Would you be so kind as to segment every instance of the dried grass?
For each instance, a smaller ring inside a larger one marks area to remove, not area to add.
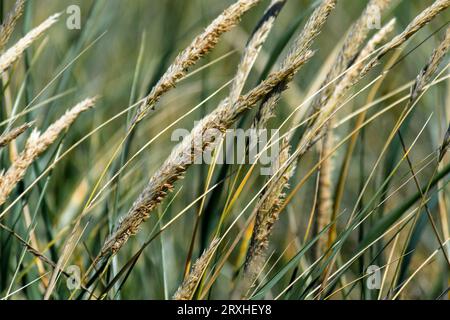
[[[14,5],[13,9],[8,15],[3,22],[0,27],[0,51],[2,51],[5,46],[10,38],[14,30],[18,20],[19,20],[23,13],[24,9],[25,0],[17,0]]]
[[[14,128],[8,132],[3,134],[0,138],[0,148],[7,146],[10,142],[14,140],[32,126],[32,123],[26,123],[18,127]]]
[[[0,74],[4,72],[7,69],[15,62],[19,59],[25,50],[30,46],[40,37],[53,25],[58,21],[60,15],[59,13],[53,15],[48,18],[38,26],[33,29],[22,38],[13,46],[0,56]]]
[[[41,133],[37,130],[33,131],[27,140],[24,149],[13,162],[9,169],[0,176],[0,205],[4,203],[18,182],[22,180],[27,170],[34,160],[40,156],[48,147],[54,143],[58,136],[72,124],[80,114],[94,106],[95,102],[95,98],[88,98],[78,104],[68,111],[59,119],[47,128],[45,132]]]

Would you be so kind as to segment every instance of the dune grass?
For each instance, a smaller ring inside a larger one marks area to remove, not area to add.
[[[70,30],[66,25],[68,1],[47,1],[44,7],[31,0],[1,0],[0,51],[1,96],[0,177],[0,299],[359,299],[448,299],[450,279],[449,189],[450,101],[449,91],[450,1],[367,0],[355,4],[350,0],[310,0],[144,1],[101,0],[81,2],[81,29]],[[246,153],[254,147],[248,136],[238,151],[227,145],[226,133],[271,128],[279,134],[265,139],[259,134],[255,137],[261,148],[252,162]],[[277,150],[269,164],[270,174],[262,174],[264,150]],[[234,163],[222,163],[220,155],[236,151]],[[182,139],[172,139],[178,128],[187,132]],[[205,154],[211,154],[211,163],[203,163]]]

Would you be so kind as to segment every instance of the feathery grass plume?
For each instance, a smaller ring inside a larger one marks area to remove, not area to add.
[[[287,0],[272,0],[260,21],[259,21],[246,45],[244,54],[237,68],[237,71],[231,86],[228,103],[232,105],[236,102],[241,94],[249,74],[259,54],[262,47],[268,36],[279,13],[285,4]]]
[[[296,37],[295,41],[291,47],[286,58],[282,63],[281,69],[287,65],[291,65],[295,61],[299,55],[303,55],[311,46],[314,40],[320,32],[323,25],[328,18],[329,14],[334,9],[337,0],[323,0],[318,8],[316,9],[308,20],[303,29],[301,34],[297,37]]]
[[[425,25],[429,23],[433,18],[446,9],[450,6],[450,0],[436,0],[431,6],[427,8],[423,11],[406,27],[404,31],[393,39],[388,46],[381,51],[379,55],[382,56],[393,48],[400,46]]]
[[[367,57],[374,52],[378,45],[380,45],[393,30],[395,23],[395,18],[392,19],[370,39],[366,45],[359,54],[354,65],[348,70],[336,87],[333,93],[321,110],[317,117],[318,121],[314,124],[302,138],[302,144],[303,146],[302,155],[323,136],[322,133],[326,132],[327,124],[338,106],[350,88],[351,88],[369,71],[365,63]]]
[[[0,136],[0,148],[7,146],[10,142],[14,140],[32,126],[32,123],[26,123],[22,125],[13,129],[6,133]]]
[[[173,296],[173,300],[191,300],[198,286],[213,255],[219,244],[219,239],[215,238],[210,244],[209,246],[193,265],[189,274],[177,290]]]
[[[305,25],[300,35],[296,37],[295,42],[291,49],[295,51],[297,55],[301,55],[311,48],[313,41],[319,34],[330,13],[335,6],[337,0],[326,1],[328,0],[322,2],[320,6],[315,10]],[[285,90],[286,82],[283,82],[268,95],[267,95],[259,108],[253,124],[253,127],[258,129],[263,128],[269,119],[274,116],[273,111],[279,100],[281,92]],[[283,61],[283,64],[289,64],[289,59],[294,57],[294,52],[287,55],[289,56]]]
[[[290,166],[285,171],[285,165],[290,156],[290,146],[287,139],[283,139],[281,145],[281,150],[276,160],[273,164],[271,168],[275,175],[267,185],[254,209],[256,217],[252,235],[244,266],[244,275],[245,287],[253,283],[263,266],[266,258],[266,254],[269,244],[269,238],[272,232],[273,226],[279,217],[280,209],[285,197],[284,191],[289,187],[289,181],[296,169],[295,165]]]
[[[312,118],[307,125],[312,125],[320,110],[327,102],[339,82],[338,77],[355,62],[360,50],[366,39],[371,29],[370,26],[371,22],[379,18],[379,16],[390,4],[392,0],[371,0],[356,22],[352,25],[345,39],[342,47],[336,59],[321,85],[322,91],[313,99],[309,113],[308,118]],[[322,160],[320,167],[319,181],[318,188],[318,197],[316,205],[316,222],[315,226],[317,231],[322,230],[330,221],[333,202],[332,197],[332,185],[333,157],[329,157]],[[332,130],[333,122],[333,117],[330,119],[322,139],[321,155],[326,156],[332,150],[334,138]],[[316,257],[320,255],[326,247],[327,240],[322,236],[315,246],[315,251]]]
[[[410,100],[412,101],[416,100],[419,95],[423,92],[425,86],[428,84],[438,68],[447,52],[450,46],[450,27],[448,27],[444,38],[437,48],[433,52],[427,65],[422,69],[420,73],[417,77],[415,83],[411,89]]]
[[[278,218],[280,205],[285,197],[283,190],[288,187],[288,182],[295,170],[295,166],[291,166],[288,170],[282,170],[282,167],[289,158],[290,154],[290,148],[288,139],[283,139],[281,145],[281,151],[272,167],[272,172],[280,174],[280,177],[273,177],[262,193],[260,199],[255,208],[256,214],[252,236],[244,267],[244,277],[247,283],[252,283],[257,275],[262,266],[265,259],[265,255],[268,245],[268,240],[274,224]],[[296,39],[292,48],[298,50],[296,54],[301,54],[309,50],[314,40],[319,34],[328,17],[335,5],[336,1],[323,1],[319,7],[315,10],[305,25],[305,27]],[[273,111],[279,100],[281,93],[285,88],[287,82],[282,82],[269,94],[265,98],[261,105],[255,118],[253,126],[258,129],[264,127],[267,122],[273,115]],[[293,53],[288,56],[282,64],[289,63],[289,58]]]
[[[151,91],[144,101],[139,107],[133,120],[131,126],[135,125],[143,119],[151,109],[154,109],[155,105],[163,94],[175,86],[178,81],[184,77],[189,67],[193,66],[199,59],[213,49],[217,43],[221,35],[227,32],[233,27],[238,24],[242,15],[259,2],[261,0],[239,0],[224,11],[206,28],[204,32],[196,37],[188,47],[177,56],[172,64]]]
[[[36,130],[33,131],[27,141],[23,151],[18,156],[7,171],[0,176],[0,205],[4,203],[18,182],[22,180],[29,166],[56,140],[60,133],[69,127],[75,120],[79,114],[94,106],[96,98],[88,98],[78,104],[68,111],[61,117],[51,125],[47,129],[43,134]]]
[[[350,67],[355,60],[368,35],[371,30],[370,26],[371,22],[378,18],[377,16],[383,12],[390,4],[392,0],[370,0],[370,1],[358,19],[350,28],[339,53],[336,59],[320,87],[324,89],[317,94],[311,103],[310,116],[316,114],[319,109],[325,104],[334,90],[339,80],[333,81],[348,68]],[[313,121],[314,117],[313,116],[311,121]]]
[[[177,180],[182,179],[185,172],[197,157],[201,156],[204,150],[215,147],[217,131],[222,132],[232,126],[241,114],[252,107],[281,83],[290,81],[302,65],[312,57],[313,52],[309,50],[300,53],[292,49],[286,59],[290,63],[284,62],[278,71],[272,72],[263,82],[246,94],[240,97],[235,104],[230,107],[227,99],[223,100],[216,109],[200,121],[183,141],[175,147],[170,156],[151,178],[149,182],[133,204],[128,212],[105,242],[100,253],[99,260],[110,254],[115,254],[132,235],[136,234],[140,225],[148,218],[151,211],[166,197],[167,193],[173,190],[173,185]],[[325,1],[329,3],[335,1]]]
[[[430,82],[432,78],[441,64],[448,51],[450,47],[450,27],[448,27],[445,34],[444,38],[436,49],[434,49],[432,54],[428,62],[416,78],[415,82],[411,89],[410,95],[410,99],[409,103],[412,104],[419,96],[423,92],[425,88]],[[439,163],[443,158],[448,149],[450,142],[450,126],[449,126],[441,146],[439,154]]]
[[[0,57],[0,74],[4,72],[8,68],[16,61],[17,61],[26,49],[54,24],[57,22],[61,14],[58,13],[51,16],[38,26],[29,32],[14,45],[4,53]]]
[[[322,139],[321,156],[322,162],[319,169],[319,173],[318,196],[316,206],[316,229],[318,233],[325,228],[330,223],[332,212],[333,202],[332,197],[333,191],[332,176],[334,168],[334,161],[333,156],[326,158],[332,151],[334,144],[334,134],[332,129],[330,129],[334,124],[333,118],[331,118],[325,135]],[[326,250],[327,244],[327,239],[323,236],[318,239],[316,246],[315,247],[315,258],[319,257]]]
[[[8,15],[0,27],[0,52],[4,47],[10,38],[19,19],[22,15],[24,10],[24,6],[25,0],[17,0],[14,5],[13,9],[12,10]]]
[[[300,55],[310,49],[314,40],[319,34],[330,13],[335,6],[336,0],[331,1],[323,1],[317,9],[313,13],[305,25],[301,33],[296,37],[295,42],[291,49],[296,51],[296,54]],[[275,88],[273,93],[269,94],[265,99],[258,110],[253,126],[257,128],[261,128],[265,126],[265,124],[273,115],[273,110],[278,102],[280,94],[284,89],[285,83],[280,83],[279,88]],[[293,58],[293,54],[288,54],[288,58],[283,61],[283,64],[289,64],[289,57]]]
[[[361,77],[364,77],[374,66],[378,64],[383,57],[390,51],[399,47],[415,34],[415,33],[432,20],[439,14],[450,6],[450,0],[436,0],[433,4],[424,10],[417,16],[413,20],[404,30],[404,31],[392,39],[389,43],[385,45],[375,58],[368,62],[365,68],[361,72]]]

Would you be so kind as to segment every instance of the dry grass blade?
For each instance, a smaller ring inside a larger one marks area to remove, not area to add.
[[[178,289],[174,295],[172,300],[191,300],[198,286],[213,255],[216,250],[219,243],[219,239],[215,238],[211,243],[207,250],[200,256],[194,264],[189,274]]]
[[[131,124],[134,125],[142,120],[146,115],[155,105],[163,94],[175,86],[178,81],[185,75],[189,67],[193,66],[199,59],[210,51],[217,43],[221,35],[229,30],[233,27],[238,24],[242,15],[259,2],[261,0],[240,0],[229,7],[208,26],[203,33],[197,36],[188,47],[177,56],[172,64],[151,91],[137,111],[136,115]]]
[[[8,132],[3,134],[0,138],[0,148],[7,146],[10,142],[14,140],[32,126],[32,123],[26,123],[22,125],[13,129]]]
[[[26,49],[35,41],[47,31],[50,27],[58,21],[60,15],[59,13],[53,15],[48,18],[38,26],[33,29],[22,38],[13,46],[0,56],[0,74],[4,72],[8,68],[16,61],[17,61]]]
[[[79,114],[94,106],[95,98],[88,98],[78,104],[68,111],[59,119],[47,128],[47,130],[42,134],[35,130],[31,134],[27,141],[23,151],[19,155],[13,162],[10,168],[0,176],[0,204],[4,203],[18,182],[22,180],[28,168],[33,162],[38,157],[56,140],[60,133],[69,127],[75,120]]]
[[[55,267],[55,263],[48,258],[43,254],[36,249],[31,245],[24,239],[18,235],[15,231],[0,223],[0,228],[4,229],[6,231],[20,242],[26,249],[26,250],[39,259],[43,262],[49,265],[54,268]]]
[[[337,0],[323,0],[319,7],[314,11],[312,15],[308,20],[301,33],[296,39],[289,52],[286,59],[282,62],[282,68],[286,67],[285,66],[293,64],[296,59],[301,55],[302,55],[311,47],[314,40],[319,34],[323,25],[327,20],[329,15],[334,8]]]
[[[8,15],[5,20],[0,27],[0,52],[4,48],[11,36],[19,19],[22,15],[24,10],[24,6],[25,0],[17,0],[12,10]]]

